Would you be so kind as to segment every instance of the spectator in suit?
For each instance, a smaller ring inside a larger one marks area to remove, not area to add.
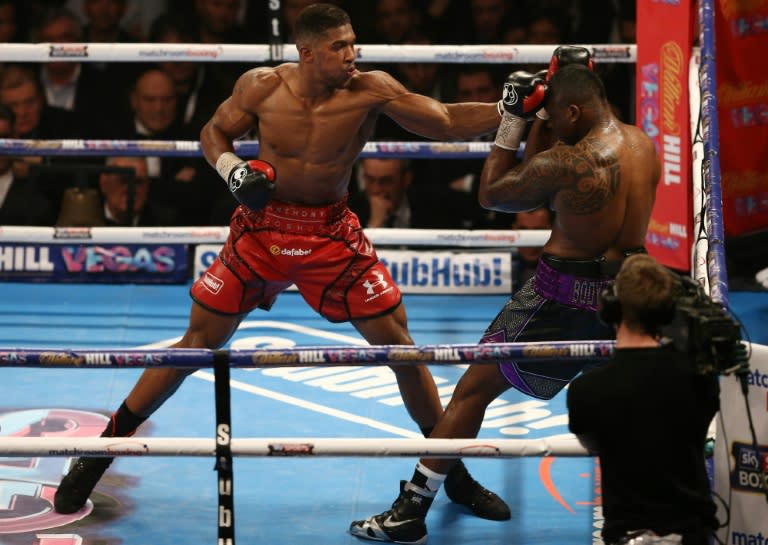
[[[111,138],[131,140],[196,140],[199,135],[185,128],[177,117],[177,95],[174,81],[166,72],[158,68],[150,68],[139,76],[130,93],[130,104],[131,110],[124,120],[115,122]],[[149,176],[157,180],[154,190],[155,197],[178,210],[180,225],[196,225],[207,224],[211,213],[212,204],[221,192],[228,192],[226,187],[200,157],[163,157],[151,156],[147,158]]]
[[[54,217],[54,210],[51,203],[32,181],[27,178],[22,178],[15,175],[12,168],[13,157],[5,155],[0,155],[0,225],[17,225],[46,226],[53,225]],[[15,115],[9,107],[0,104],[0,138],[11,138],[14,134]]]
[[[369,228],[380,227],[415,228],[459,228],[457,221],[461,208],[467,204],[462,195],[432,184],[415,184],[409,161],[402,159],[389,159],[367,158],[359,161],[358,174],[363,189],[351,197],[350,207],[358,216],[362,225]]]
[[[133,140],[181,140],[188,136],[182,132],[181,124],[176,117],[177,111],[176,107],[177,97],[173,80],[168,74],[157,68],[150,68],[141,73],[133,85],[129,95],[130,110],[113,122],[110,138]],[[190,172],[178,173],[179,161],[172,158],[148,157],[149,176],[156,178],[175,179],[179,177],[187,182],[192,176]]]
[[[176,95],[176,117],[183,126],[184,130],[192,139],[196,139],[202,127],[212,116],[219,104],[230,95],[231,89],[225,88],[206,62],[162,62],[157,65],[173,79]],[[195,30],[189,20],[178,17],[175,13],[168,12],[158,17],[151,26],[149,40],[154,43],[193,43],[195,39]]]
[[[508,227],[508,217],[504,214],[485,209],[479,205],[478,196],[479,182],[485,159],[459,159],[432,161],[433,176],[441,183],[447,185],[449,189],[468,195],[468,204],[461,212],[461,223],[463,228],[478,229],[502,229]],[[455,102],[491,102],[499,97],[500,79],[491,64],[463,64],[455,72]],[[496,132],[475,138],[476,141],[493,142]]]
[[[133,169],[134,173],[133,211],[129,209],[129,175],[105,172],[99,176],[99,188],[103,201],[104,222],[106,226],[171,226],[177,224],[177,215],[174,209],[151,197],[151,185],[146,158],[133,156],[124,157],[116,156],[107,159],[106,165],[113,167],[123,167]]]
[[[92,64],[66,61],[40,63],[40,78],[47,104],[73,112],[77,115],[77,123],[82,127],[87,136],[97,138],[103,135],[111,113],[114,109],[115,99],[121,92],[114,78],[108,77]],[[79,20],[74,13],[64,8],[52,8],[46,11],[33,32],[33,40],[38,42],[63,43],[83,42],[83,31]]]
[[[29,139],[55,139],[82,138],[81,126],[76,115],[72,112],[48,105],[36,72],[29,66],[18,64],[9,64],[0,73],[0,103],[11,109],[15,116],[14,137]],[[36,165],[58,165],[84,161],[79,158],[28,156],[14,157],[13,169],[15,176],[22,178],[32,177],[39,173],[33,170]],[[39,187],[53,204],[54,208],[58,208],[66,183],[54,176],[48,176],[39,180]]]

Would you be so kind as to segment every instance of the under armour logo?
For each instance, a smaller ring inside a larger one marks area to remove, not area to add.
[[[237,191],[242,185],[243,181],[247,174],[247,169],[243,167],[238,167],[233,173],[229,181],[229,188],[231,192]]]
[[[378,278],[375,281],[365,280],[362,285],[367,289],[367,294],[370,295],[374,294],[374,288],[379,286],[384,289],[388,286],[388,282],[384,279],[384,275],[378,271],[374,271],[372,274]]]
[[[504,84],[502,100],[505,105],[511,106],[515,105],[518,101],[518,95],[515,89],[514,84],[510,83],[506,83]]]

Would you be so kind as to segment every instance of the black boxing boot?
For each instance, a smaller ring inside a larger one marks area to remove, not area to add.
[[[498,495],[484,487],[471,476],[461,459],[448,473],[443,486],[448,497],[454,502],[465,506],[475,515],[481,518],[498,521],[510,520],[511,516],[510,508]]]
[[[93,490],[114,459],[113,457],[81,457],[77,459],[59,485],[54,497],[54,508],[57,513],[68,514],[79,511],[86,503]],[[130,437],[146,418],[133,414],[124,403],[120,407],[112,416],[100,437]]]
[[[352,521],[349,530],[350,534],[364,539],[411,545],[421,545],[427,542],[427,530],[425,522],[425,518],[434,498],[434,494],[407,481],[400,481],[400,493],[390,509],[378,515],[373,515],[364,520]]]
[[[54,508],[57,513],[68,514],[79,511],[85,504],[96,485],[112,462],[113,457],[80,457],[74,464],[59,485],[54,497]]]

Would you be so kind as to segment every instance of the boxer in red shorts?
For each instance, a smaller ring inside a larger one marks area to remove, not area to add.
[[[232,217],[229,236],[218,259],[191,288],[193,302],[187,331],[174,348],[218,348],[226,343],[248,312],[257,307],[268,309],[282,290],[294,282],[307,302],[329,321],[349,321],[371,345],[413,344],[400,294],[345,201],[353,167],[380,114],[388,116],[408,130],[435,140],[465,140],[496,130],[501,119],[499,104],[470,102],[449,105],[411,92],[383,71],[360,72],[356,68],[355,36],[347,13],[332,4],[314,4],[301,12],[294,26],[299,62],[249,70],[238,79],[232,92],[201,131],[201,145],[206,159],[220,174],[241,204]],[[103,436],[128,436],[176,391],[191,370],[163,368],[146,369],[110,422]],[[427,437],[443,411],[433,377],[425,365],[392,366],[407,412]],[[511,517],[505,501],[476,482],[461,463],[456,465],[445,485],[448,496],[481,517],[500,521]],[[111,458],[78,458],[62,481],[55,496],[54,507],[60,513],[79,511],[111,462]],[[260,144],[258,159],[245,161],[235,155],[233,141],[255,128]]]

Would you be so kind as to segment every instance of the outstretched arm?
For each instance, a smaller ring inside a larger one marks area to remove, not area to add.
[[[377,72],[376,84],[384,93],[392,97],[382,105],[381,112],[391,118],[405,129],[418,135],[436,140],[458,140],[476,137],[494,131],[498,126],[501,118],[496,103],[486,103],[474,102],[445,104],[426,96],[410,92],[399,82],[386,73]]]

